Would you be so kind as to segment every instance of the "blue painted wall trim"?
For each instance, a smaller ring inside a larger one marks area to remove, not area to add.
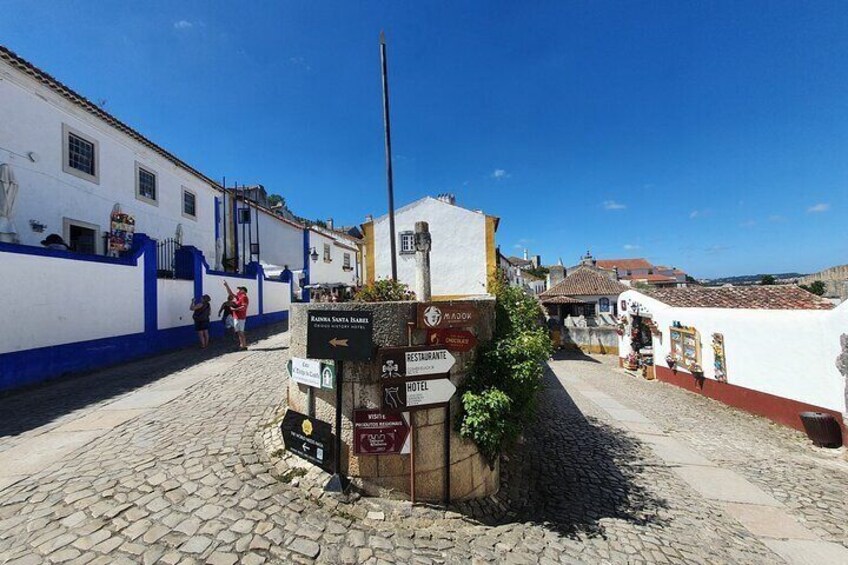
[[[90,371],[164,352],[196,344],[197,337],[192,324],[175,328],[80,342],[0,354],[0,391],[23,387],[81,372]],[[248,317],[247,330],[287,320],[289,311],[283,311]],[[211,325],[210,332],[213,338],[222,338],[225,332],[222,321],[214,321]]]
[[[144,331],[146,335],[151,335],[157,331],[158,327],[158,307],[156,242],[142,234],[140,239],[138,234],[134,237],[133,245],[139,249],[143,254],[143,267],[142,271],[143,283],[144,327]]]
[[[310,231],[307,227],[303,232],[303,259],[304,263],[303,272],[304,276],[303,281],[303,286],[310,284],[309,270],[310,252]],[[302,287],[301,294],[301,299],[304,303],[309,301],[309,291]]]
[[[214,206],[215,232],[214,230],[216,245],[220,236],[220,228],[221,206],[221,199],[218,197],[214,197]]]

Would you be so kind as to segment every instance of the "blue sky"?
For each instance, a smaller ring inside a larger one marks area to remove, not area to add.
[[[381,28],[388,34],[396,195],[398,205],[441,192],[454,192],[460,204],[502,217],[498,240],[504,253],[518,253],[525,246],[549,263],[561,257],[568,266],[588,249],[601,258],[641,256],[703,276],[786,271],[812,271],[848,261],[848,7],[842,2],[331,2],[67,2],[0,0],[0,42],[94,100],[106,100],[106,109],[212,177],[263,185],[284,196],[297,214],[351,224],[386,211],[378,37]]]

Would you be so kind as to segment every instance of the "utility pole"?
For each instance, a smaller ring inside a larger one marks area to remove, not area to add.
[[[382,75],[385,142],[389,219],[391,262],[392,280],[397,282],[397,266],[394,209],[393,181],[390,128],[389,105],[388,77],[387,72],[387,60],[385,36],[383,31],[380,32],[380,46]]]

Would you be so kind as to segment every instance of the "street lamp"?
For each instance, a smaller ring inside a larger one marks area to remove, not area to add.
[[[319,256],[316,248],[312,247],[310,256],[313,262],[317,262]]]

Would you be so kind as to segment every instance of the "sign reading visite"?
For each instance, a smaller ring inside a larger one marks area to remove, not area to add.
[[[454,304],[447,302],[438,302],[434,303],[419,303],[417,307],[417,324],[420,329],[437,329],[459,327],[467,327],[475,325],[478,320],[478,311],[472,304]]]

